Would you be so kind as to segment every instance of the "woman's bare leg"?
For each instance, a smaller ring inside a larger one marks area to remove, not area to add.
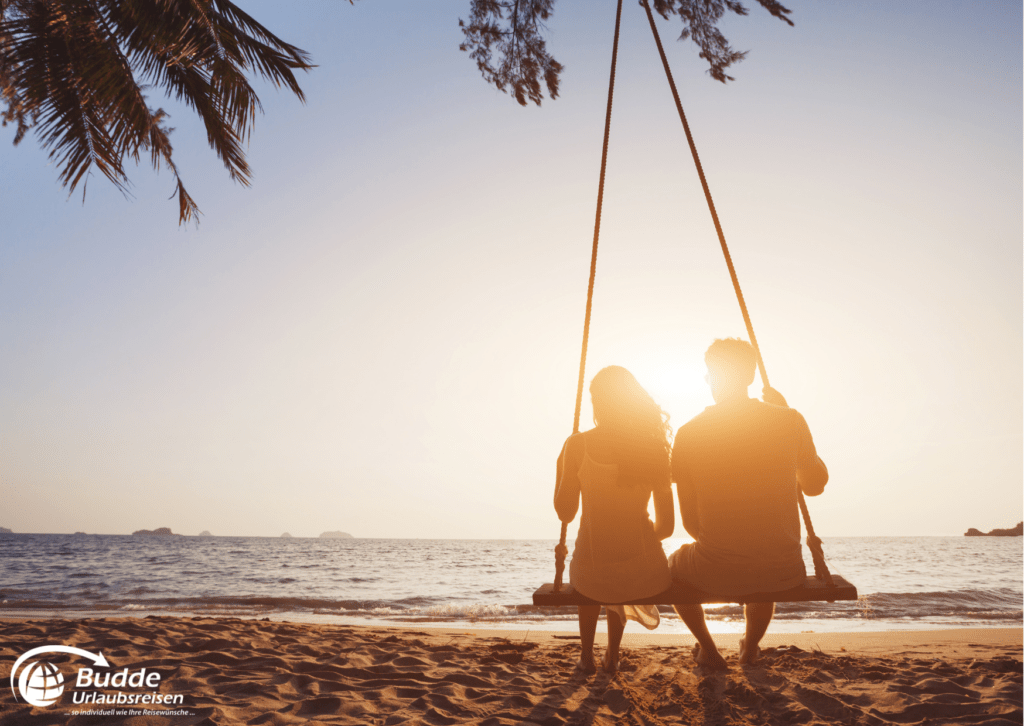
[[[702,607],[698,604],[675,604],[674,608],[699,643],[694,650],[694,658],[699,665],[710,670],[728,670],[728,665],[719,652],[707,628]]]
[[[578,615],[581,645],[581,654],[579,666],[586,673],[596,673],[593,651],[595,635],[601,607],[597,605],[578,605]]]
[[[745,607],[745,636],[740,642],[739,663],[745,665],[753,665],[757,660],[760,653],[759,643],[766,632],[774,613],[774,602],[767,603],[748,603]]]
[[[608,628],[608,648],[603,663],[604,670],[609,673],[613,673],[617,671],[617,667],[619,655],[619,650],[622,638],[624,632],[625,624],[619,617],[617,613],[606,609],[606,616]]]

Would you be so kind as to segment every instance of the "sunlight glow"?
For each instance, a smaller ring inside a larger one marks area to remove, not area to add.
[[[713,403],[710,391],[704,380],[705,369],[701,360],[693,360],[682,363],[670,356],[652,355],[643,363],[636,366],[633,372],[641,384],[661,407],[671,416],[670,423],[674,432],[681,425]]]

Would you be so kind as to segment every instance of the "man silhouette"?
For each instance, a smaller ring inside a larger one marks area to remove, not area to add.
[[[673,578],[711,594],[739,597],[750,593],[782,591],[803,584],[806,575],[801,553],[797,485],[807,496],[821,495],[828,480],[828,471],[816,453],[811,434],[803,417],[774,389],[764,388],[764,403],[749,397],[747,389],[754,379],[757,358],[751,344],[739,339],[716,339],[705,353],[708,381],[715,403],[677,430],[671,465],[685,530],[696,540],[671,555],[669,562]],[[708,631],[700,604],[677,604],[674,608],[698,641],[693,654],[699,664],[714,671],[728,668]],[[746,631],[740,643],[740,664],[753,664],[758,658],[760,641],[774,614],[774,602],[745,605]]]

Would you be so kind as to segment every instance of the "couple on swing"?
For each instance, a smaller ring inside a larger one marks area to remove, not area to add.
[[[624,603],[662,593],[675,580],[715,595],[738,597],[757,592],[778,592],[804,584],[805,571],[801,553],[797,485],[808,497],[822,494],[829,474],[816,452],[805,419],[774,389],[764,388],[764,403],[747,395],[757,367],[752,345],[740,339],[719,339],[705,353],[707,380],[716,403],[678,429],[673,447],[667,415],[624,367],[610,366],[596,373],[590,385],[595,427],[567,438],[558,460],[554,506],[562,522],[574,520],[582,497],[583,511],[569,571],[571,584],[580,593],[599,602]],[[603,662],[604,671],[615,672],[626,619],[634,619],[652,630],[660,622],[656,605],[607,605],[608,647]],[[700,604],[677,604],[673,607],[696,638],[695,661],[709,671],[728,668],[709,633]],[[758,659],[759,643],[774,614],[774,603],[747,603],[745,636],[740,642],[739,664],[752,664]],[[601,605],[579,606],[582,671],[596,672],[593,645]],[[673,535],[675,520],[671,483],[676,482],[683,526],[694,540],[666,558],[660,541]],[[655,522],[648,517],[648,502],[654,496]]]

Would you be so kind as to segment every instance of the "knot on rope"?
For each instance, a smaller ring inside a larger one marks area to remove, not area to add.
[[[567,527],[567,522],[562,522],[561,526],[560,543],[555,547],[556,567],[556,573],[553,585],[553,592],[558,593],[561,589],[566,556],[568,553],[568,549],[566,545]]]
[[[821,539],[812,533],[807,536],[806,541],[809,550],[810,550],[816,578],[824,582],[830,587],[836,586],[824,558],[822,543]]]

